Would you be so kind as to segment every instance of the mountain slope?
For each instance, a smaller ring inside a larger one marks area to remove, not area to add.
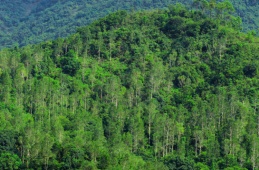
[[[76,33],[65,39],[59,39],[21,48],[5,49],[0,52],[0,169],[163,169],[258,169],[259,163],[257,156],[259,152],[258,121],[258,98],[259,78],[258,69],[259,39],[252,34],[241,33],[234,17],[227,15],[210,18],[201,11],[189,11],[178,5],[165,10],[144,11],[131,14],[121,10],[80,29]]]
[[[2,17],[1,31],[0,34],[0,47],[4,47],[23,46],[27,44],[41,42],[45,40],[54,39],[58,37],[66,37],[75,31],[78,26],[83,26],[92,22],[97,19],[106,15],[107,14],[120,9],[131,10],[136,10],[158,8],[162,8],[166,7],[170,4],[178,2],[184,3],[188,6],[192,6],[193,2],[192,0],[183,1],[181,0],[155,0],[151,1],[145,0],[121,1],[110,0],[102,1],[95,1],[79,0],[75,1],[71,0],[60,1],[46,0],[37,0],[39,1],[31,0],[23,1],[19,0],[11,1],[4,0],[2,4],[2,9],[0,13]],[[244,27],[245,31],[258,28],[258,14],[259,16],[258,7],[258,1],[236,1],[232,0],[232,1],[237,11],[237,14],[241,16],[244,21]]]

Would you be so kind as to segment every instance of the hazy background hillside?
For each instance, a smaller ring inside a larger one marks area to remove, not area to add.
[[[125,1],[119,0],[47,0],[16,0],[12,1],[6,0],[2,0],[0,7],[0,48],[6,47],[21,46],[32,43],[38,43],[50,39],[54,39],[58,37],[66,37],[75,31],[77,27],[86,25],[92,22],[98,18],[102,17],[109,13],[122,9],[127,10],[135,10],[167,7],[170,4],[178,2],[188,5],[192,4],[193,0],[129,0]],[[244,24],[244,31],[257,29],[259,24],[258,17],[259,2],[255,0],[231,0],[237,11],[237,14],[242,17]]]

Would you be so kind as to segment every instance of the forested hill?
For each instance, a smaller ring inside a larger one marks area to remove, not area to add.
[[[122,0],[100,0],[96,1],[90,0],[12,0],[14,1],[6,0],[2,0],[0,8],[0,48],[18,46],[23,46],[27,44],[38,43],[43,41],[60,37],[66,37],[72,33],[75,33],[77,27],[86,25],[91,23],[97,19],[104,16],[109,13],[122,9],[130,11],[145,9],[162,8],[166,7],[170,4],[173,4],[177,2],[183,3],[193,9],[195,7],[192,0],[130,0],[126,1]],[[253,30],[257,30],[259,21],[258,14],[259,16],[259,1],[253,0],[231,0],[236,10],[236,14],[240,16],[244,22],[244,31]],[[214,8],[216,0],[196,0],[204,4],[203,7],[210,8]],[[217,8],[221,8],[220,4]],[[196,6],[197,7],[202,7],[202,6]]]
[[[59,39],[21,48],[3,49],[0,53],[0,169],[111,169],[188,170],[215,170],[219,169],[232,170],[259,169],[259,112],[258,107],[259,69],[259,39],[252,34],[245,34],[240,32],[239,20],[225,12],[209,17],[204,10],[190,12],[180,5],[172,6],[167,10],[159,10],[131,13],[120,11],[101,19],[86,27],[78,29],[77,33],[65,39]]]

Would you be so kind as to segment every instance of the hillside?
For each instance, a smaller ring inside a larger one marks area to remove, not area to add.
[[[239,20],[226,13],[208,17],[204,11],[189,11],[180,5],[164,10],[158,10],[129,13],[119,11],[96,21],[89,26],[80,28],[76,33],[67,38],[44,42],[38,45],[32,45],[21,48],[5,49],[0,52],[0,169],[125,169],[154,169],[167,170],[172,169],[185,170],[194,169],[201,170],[232,169],[247,170],[259,168],[259,129],[258,98],[259,78],[258,69],[259,39],[252,34],[241,33]]]
[[[28,44],[39,43],[43,41],[60,37],[66,37],[72,33],[74,33],[79,26],[83,26],[91,23],[97,19],[104,16],[109,13],[122,9],[130,11],[136,10],[147,9],[162,8],[166,7],[170,4],[173,4],[177,2],[183,3],[193,9],[193,0],[152,0],[154,1],[146,0],[132,0],[128,1],[116,0],[94,1],[90,0],[47,0],[16,0],[12,1],[6,0],[2,0],[0,8],[0,29],[0,48],[6,47],[21,46]],[[244,22],[243,26],[245,31],[258,29],[259,18],[258,16],[259,2],[252,0],[242,1],[244,0],[231,0],[238,14],[242,18]],[[214,2],[213,0],[208,2]]]

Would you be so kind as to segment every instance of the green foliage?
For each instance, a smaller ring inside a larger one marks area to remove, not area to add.
[[[76,58],[77,58],[77,57],[74,51],[69,51],[67,55],[65,57],[61,57],[60,62],[60,66],[62,69],[63,73],[68,74],[72,76],[74,76],[79,68],[80,65]]]
[[[193,170],[194,168],[194,166],[192,160],[188,160],[187,158],[183,159],[182,159],[178,157],[176,158],[166,158],[165,165],[167,165],[170,170],[176,169],[177,170]]]
[[[170,6],[168,9],[128,13],[123,10],[109,15],[88,26],[80,28],[76,33],[67,38],[19,48],[0,50],[0,155],[1,169],[159,169],[163,170],[174,169],[184,170],[231,169],[259,169],[258,104],[258,67],[259,41],[253,32],[247,34],[240,32],[240,22],[225,22],[239,19],[230,15],[231,5],[222,3],[224,11],[217,11],[217,1],[197,1],[197,9],[189,11],[183,5]],[[160,7],[160,1],[143,1],[143,6],[155,3]]]
[[[195,169],[200,170],[209,170],[210,168],[206,165],[200,162],[199,162],[195,165]]]
[[[16,154],[12,154],[7,152],[2,152],[0,156],[0,165],[1,169],[6,170],[14,170],[19,169],[19,168],[22,164],[21,160],[20,159]]]
[[[0,23],[0,48],[23,46],[25,45],[39,43],[51,39],[55,39],[61,37],[66,37],[72,33],[74,33],[78,27],[89,24],[106,15],[119,10],[136,11],[150,9],[161,9],[173,4],[180,3],[185,4],[188,8],[193,9],[194,7],[202,11],[200,12],[209,16],[219,16],[227,24],[232,22],[236,22],[240,30],[242,27],[244,31],[257,30],[259,21],[258,15],[258,1],[254,0],[249,1],[237,0],[224,1],[218,0],[151,0],[133,0],[127,1],[119,0],[100,0],[96,1],[82,0],[68,0],[64,1],[56,0],[16,0],[14,1],[2,0],[0,11],[1,20]],[[104,25],[107,29],[116,28],[120,22],[124,21],[125,12],[121,12],[119,15],[115,14],[109,20],[103,22],[102,30]],[[243,26],[240,25],[240,20],[233,20],[227,17],[229,12],[233,13],[234,7],[236,11],[235,14],[243,19]],[[182,10],[178,5],[178,12]]]
[[[0,151],[2,152],[6,151],[11,152],[17,152],[16,148],[17,142],[17,137],[18,135],[13,131],[5,130],[1,130],[0,133]]]

